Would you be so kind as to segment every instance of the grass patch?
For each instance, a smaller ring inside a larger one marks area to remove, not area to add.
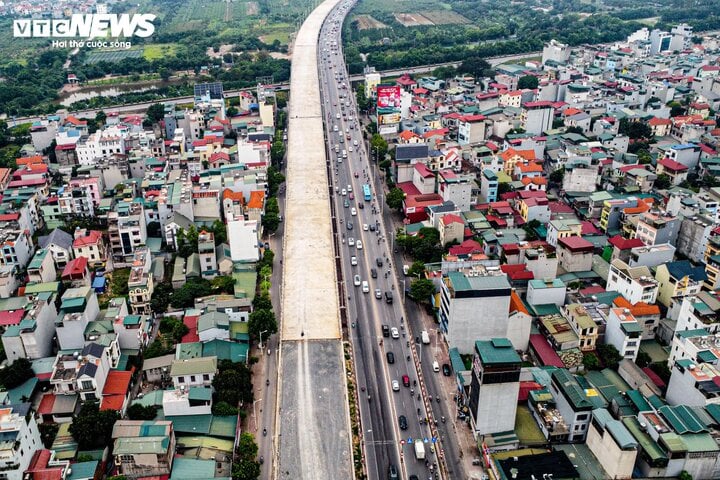
[[[517,409],[515,424],[515,432],[522,445],[540,445],[546,442],[545,437],[532,416],[527,406],[523,405],[519,405]]]
[[[147,60],[154,60],[170,56],[175,56],[179,46],[175,43],[160,43],[158,44],[154,44],[146,45],[143,50],[143,57]]]

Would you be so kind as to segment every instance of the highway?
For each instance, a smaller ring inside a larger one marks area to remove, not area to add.
[[[321,32],[319,49],[320,61],[320,74],[328,155],[336,225],[340,246],[343,277],[348,298],[349,335],[353,346],[359,396],[365,462],[369,479],[388,479],[393,465],[405,479],[434,478],[436,458],[431,451],[432,435],[427,425],[421,421],[428,417],[410,345],[412,340],[405,327],[401,290],[392,269],[388,237],[381,216],[382,205],[375,193],[376,186],[370,177],[371,167],[358,121],[355,101],[343,60],[340,38],[342,23],[350,2],[341,5],[330,15]],[[415,458],[414,445],[407,442],[427,439],[425,451],[428,464]],[[362,189],[367,183],[372,195],[366,200]],[[405,430],[400,427],[399,416],[405,416]],[[388,337],[383,336],[382,325],[388,326]],[[388,352],[394,356],[393,362],[389,363]],[[387,295],[392,295],[392,303],[387,302]],[[390,332],[396,328],[396,339]],[[407,387],[403,381],[403,376],[407,376]]]

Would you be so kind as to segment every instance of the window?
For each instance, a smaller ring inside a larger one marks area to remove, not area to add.
[[[185,383],[185,381],[184,376],[180,376],[179,378],[178,376],[178,382],[181,383]]]
[[[210,381],[210,378],[209,374],[203,374],[203,380],[206,381]]]
[[[579,420],[587,420],[588,416],[588,414],[581,414],[576,417],[578,421]]]
[[[83,380],[81,383],[81,387],[83,390],[87,390],[94,389],[94,386],[92,381],[88,380]]]
[[[192,382],[196,382],[196,378],[195,375],[193,375],[190,377],[190,381]]]

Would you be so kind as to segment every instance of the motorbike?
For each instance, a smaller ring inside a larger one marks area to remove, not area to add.
[[[267,381],[266,379],[266,386],[269,386],[270,384],[269,378]]]
[[[407,361],[410,361],[411,359],[410,355],[407,356]]]
[[[261,456],[259,458],[259,463],[262,464],[264,463],[264,458],[265,457]]]
[[[267,431],[265,427],[263,430],[263,436],[266,436],[267,435]]]

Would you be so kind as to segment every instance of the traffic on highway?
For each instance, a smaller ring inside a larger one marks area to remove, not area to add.
[[[348,299],[348,317],[350,322],[362,429],[361,433],[368,476],[372,478],[408,478],[412,480],[440,478],[434,439],[429,428],[426,407],[428,398],[419,379],[411,346],[415,341],[408,333],[404,318],[403,295],[398,286],[389,241],[382,218],[382,197],[378,196],[367,153],[353,93],[343,59],[340,34],[343,20],[352,2],[343,2],[331,13],[320,32],[319,47],[321,96],[323,100],[330,190],[334,207],[345,292]]]

